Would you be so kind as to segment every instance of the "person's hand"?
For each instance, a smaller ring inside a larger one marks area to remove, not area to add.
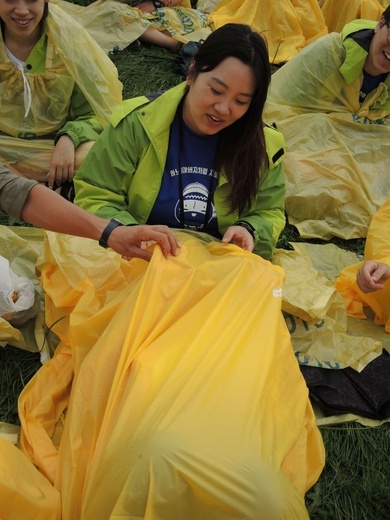
[[[67,135],[62,135],[59,139],[55,146],[52,156],[48,176],[48,187],[53,189],[54,183],[58,186],[60,186],[66,182],[72,180],[74,176],[75,148],[72,139]]]
[[[359,287],[363,293],[369,293],[378,290],[383,289],[384,285],[383,284],[386,280],[390,278],[390,266],[386,264],[381,262],[371,261],[367,261],[359,268],[356,280]]]
[[[169,254],[177,255],[180,245],[177,239],[168,227],[163,225],[137,225],[133,226],[119,226],[114,229],[109,236],[108,243],[109,247],[127,259],[135,258],[139,258],[150,261],[152,253],[143,248],[143,243],[154,242],[159,244],[166,259]]]
[[[247,229],[241,226],[232,226],[227,229],[222,239],[222,243],[228,243],[232,242],[236,245],[247,251],[252,252],[254,248],[254,241],[252,236]]]
[[[140,11],[146,14],[147,13],[151,13],[155,11],[157,9],[156,8],[151,0],[144,0],[136,6]]]

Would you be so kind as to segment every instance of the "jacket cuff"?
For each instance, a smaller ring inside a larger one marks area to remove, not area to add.
[[[58,141],[63,135],[67,135],[72,141],[75,149],[81,144],[80,142],[80,138],[74,133],[70,131],[59,131],[56,136],[55,139],[55,143],[56,145]]]

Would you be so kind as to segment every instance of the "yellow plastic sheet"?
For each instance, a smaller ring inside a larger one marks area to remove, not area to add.
[[[361,19],[378,21],[388,4],[388,0],[384,0],[384,4],[382,5],[376,0],[350,0],[346,1],[334,0],[325,0],[321,8],[329,32],[341,32],[342,28],[348,23],[356,19]]]
[[[272,76],[270,93],[265,110],[265,120],[275,123],[286,139],[287,152],[284,162],[286,177],[286,209],[290,223],[296,226],[303,237],[330,238],[335,235],[345,239],[365,237],[372,217],[389,195],[390,147],[390,117],[387,86],[383,83],[360,105],[358,101],[361,78],[357,77],[350,85],[346,83],[338,69],[341,64],[342,47],[340,34],[332,33],[306,47],[291,61],[282,67]],[[373,107],[377,102],[383,109]]]
[[[48,320],[62,318],[54,328],[62,341],[54,357],[28,384],[18,401],[23,430],[22,443],[24,451],[60,492],[63,520],[102,518],[186,519],[227,518],[308,519],[304,504],[304,492],[317,480],[324,463],[323,446],[308,399],[307,389],[296,362],[281,311],[281,291],[283,276],[281,269],[237,247],[209,239],[205,242],[193,234],[179,234],[182,245],[179,255],[165,260],[156,245],[151,264],[139,260],[124,262],[114,253],[99,248],[95,242],[48,233],[48,239],[39,266],[45,291]],[[56,423],[68,408],[58,456],[53,438]],[[19,518],[34,518],[26,507]],[[6,451],[1,449],[4,467],[9,463]],[[8,505],[3,496],[0,481],[0,504]],[[30,476],[30,487],[38,481]],[[55,516],[41,516],[52,520]]]
[[[227,23],[233,22],[238,23],[246,23],[264,36],[267,41],[270,61],[276,64],[282,63],[289,60],[294,56],[306,45],[327,33],[325,22],[317,0],[280,0],[276,3],[272,0],[262,0],[254,2],[250,0],[220,0],[209,16],[212,18],[214,30]]]
[[[294,251],[276,250],[272,262],[282,267],[286,274],[283,293],[282,309],[291,338],[296,357],[301,364],[332,369],[339,369],[350,367],[360,371],[382,352],[383,343],[381,335],[376,334],[368,325],[357,330],[347,320],[344,301],[334,288],[334,280],[344,266],[356,262],[356,255],[341,250],[332,244],[323,245],[300,243],[293,243]]]
[[[379,325],[385,325],[385,330],[390,333],[390,280],[386,281],[384,289],[372,293],[364,294],[359,288],[356,283],[356,276],[358,269],[362,264],[362,262],[346,268],[342,271],[336,282],[336,287],[344,299],[347,307],[348,315],[359,318],[366,319],[366,315],[364,307],[370,307],[374,313],[374,322]],[[368,232],[365,250],[365,259],[381,261],[390,265],[390,197],[382,206],[378,212],[373,218]]]
[[[39,472],[25,455],[10,442],[0,438],[0,516],[2,520],[60,520],[60,498],[59,494]]]

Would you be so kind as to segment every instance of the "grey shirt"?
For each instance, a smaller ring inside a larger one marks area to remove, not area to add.
[[[23,207],[27,199],[30,189],[38,183],[33,180],[19,177],[9,172],[8,168],[1,163],[0,164],[0,210],[20,220]]]

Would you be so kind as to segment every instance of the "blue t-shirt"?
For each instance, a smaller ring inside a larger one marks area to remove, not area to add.
[[[170,128],[170,134],[168,151],[160,189],[157,199],[147,222],[149,224],[164,224],[173,228],[181,228],[181,196],[184,210],[183,223],[185,228],[203,231],[220,238],[217,223],[217,218],[213,201],[213,195],[217,185],[218,173],[213,168],[215,155],[217,150],[219,138],[218,134],[210,136],[199,135],[195,133],[182,121],[180,122],[181,115],[179,110]],[[180,190],[179,173],[180,169],[183,190],[180,198]]]
[[[385,81],[388,73],[385,73],[375,76],[372,75],[363,70],[363,82],[360,91],[359,96],[359,100],[362,104],[367,95],[378,87],[380,83]]]

